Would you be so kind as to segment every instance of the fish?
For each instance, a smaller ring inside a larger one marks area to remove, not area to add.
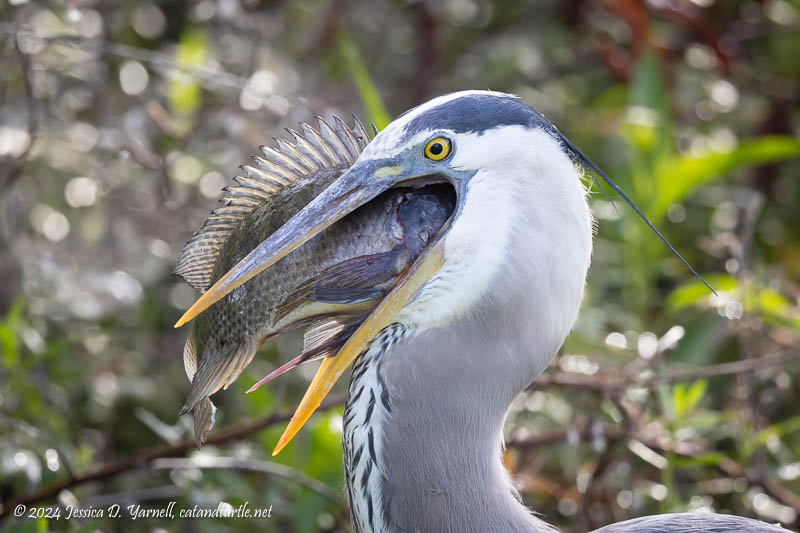
[[[261,344],[297,328],[306,327],[302,352],[255,384],[251,391],[300,364],[315,359],[334,356],[448,220],[455,207],[455,191],[447,184],[418,183],[390,189],[345,217],[215,303],[194,321],[183,351],[184,368],[191,385],[180,415],[192,412],[197,446],[202,446],[214,425],[216,409],[209,397],[221,388],[227,389],[249,365]],[[180,253],[174,271],[196,290],[203,292],[331,184],[352,165],[371,138],[355,115],[353,129],[336,116],[332,127],[318,116],[318,129],[302,123],[299,131],[287,129],[294,141],[276,138],[277,148],[261,147],[263,156],[254,158],[254,164],[242,166],[243,174],[234,178],[234,184],[223,189],[222,206],[212,211],[200,229],[195,232]]]

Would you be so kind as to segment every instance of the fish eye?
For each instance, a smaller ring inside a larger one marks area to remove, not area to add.
[[[424,150],[425,157],[434,161],[441,161],[449,155],[451,151],[451,144],[449,140],[443,137],[436,137],[427,143]]]

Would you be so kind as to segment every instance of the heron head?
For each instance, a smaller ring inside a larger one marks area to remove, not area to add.
[[[352,166],[324,191],[221,278],[185,313],[176,327],[190,320],[212,304],[360,206],[392,187],[423,186],[432,183],[449,183],[455,191],[455,210],[448,221],[335,357],[325,359],[276,449],[276,453],[288,442],[310,416],[347,367],[385,326],[400,319],[445,271],[457,270],[457,264],[476,260],[493,261],[502,251],[507,224],[492,224],[491,220],[510,218],[509,210],[517,204],[515,183],[527,179],[530,192],[531,179],[539,201],[524,208],[564,211],[564,199],[578,199],[584,210],[583,189],[574,171],[572,160],[577,160],[592,168],[632,205],[620,190],[537,110],[514,96],[490,91],[465,91],[438,97],[401,115],[376,136],[366,147]],[[428,315],[428,324],[414,324],[424,326],[442,320],[442,315]],[[492,268],[472,268],[472,272],[492,275]],[[486,286],[486,280],[473,279],[473,283]],[[554,164],[566,172],[552,172]],[[450,314],[457,311],[439,303]],[[519,172],[526,163],[530,172]],[[474,297],[479,291],[463,291]]]

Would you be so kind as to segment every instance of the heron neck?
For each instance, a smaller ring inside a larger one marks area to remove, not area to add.
[[[445,331],[433,330],[401,339],[385,352],[369,351],[351,381],[351,402],[345,415],[345,468],[356,529],[362,533],[376,531],[405,532],[529,532],[552,531],[545,523],[537,519],[519,502],[501,461],[503,423],[508,406],[523,385],[516,379],[500,384],[486,377],[487,368],[471,365],[455,368],[435,363],[445,358],[455,360],[465,353],[479,354],[482,349],[491,349],[474,327],[451,326]],[[513,346],[507,352],[493,354],[500,358],[512,358]],[[365,415],[371,397],[375,398],[369,419]],[[441,353],[441,347],[453,350],[452,354]],[[390,399],[388,405],[381,401],[381,396]],[[354,402],[352,397],[362,391]]]

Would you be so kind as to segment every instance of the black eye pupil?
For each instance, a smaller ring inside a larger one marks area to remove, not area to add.
[[[444,149],[443,145],[442,144],[437,142],[437,143],[432,144],[430,148],[430,153],[434,155],[438,155],[442,153]]]

